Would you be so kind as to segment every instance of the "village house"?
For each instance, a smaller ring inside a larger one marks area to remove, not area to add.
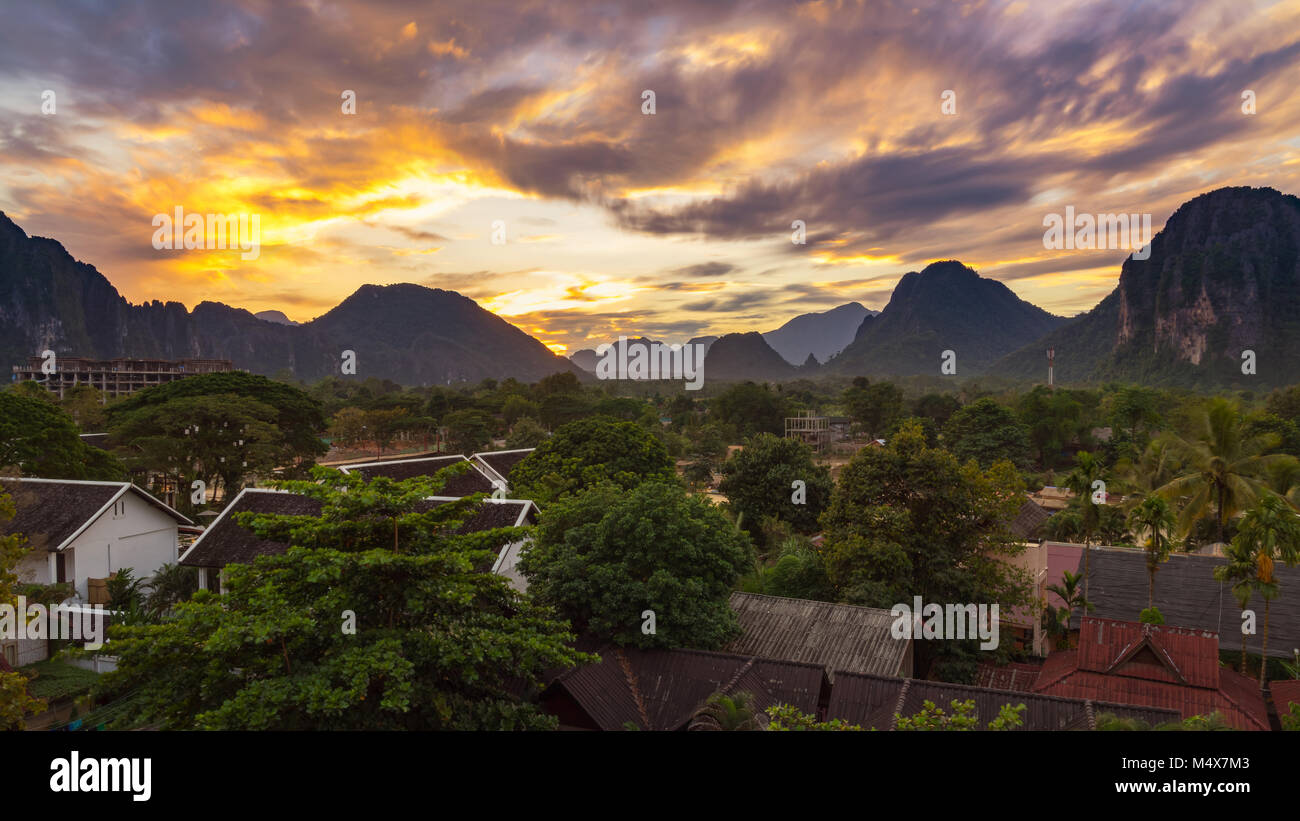
[[[17,516],[0,526],[0,534],[22,533],[32,550],[19,561],[15,569],[19,584],[68,584],[79,603],[108,604],[102,582],[120,570],[130,568],[137,579],[148,580],[162,565],[178,561],[178,526],[193,524],[189,519],[129,482],[62,480],[31,478],[2,478],[0,487],[12,497]],[[47,653],[44,640],[0,640],[0,652],[16,667],[44,659]]]
[[[1078,647],[1055,651],[1044,664],[1032,691],[1037,694],[1100,700],[1122,704],[1176,710],[1182,718],[1221,713],[1228,724],[1240,730],[1269,730],[1268,710],[1258,683],[1220,665],[1218,635],[1205,631],[1084,616],[1078,635]]]

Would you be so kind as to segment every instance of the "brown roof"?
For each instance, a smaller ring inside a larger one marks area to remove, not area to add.
[[[1013,533],[1022,540],[1028,540],[1036,538],[1041,534],[1043,524],[1051,517],[1052,513],[1030,499],[1026,499],[1022,505],[1010,526]]]
[[[892,638],[891,627],[896,619],[887,610],[808,600],[738,592],[731,593],[730,603],[743,631],[742,635],[728,645],[725,651],[750,656],[817,664],[828,669],[893,676],[899,675],[911,642]]]
[[[807,713],[816,715],[826,682],[825,671],[818,665],[762,659],[733,654],[694,650],[639,650],[608,647],[600,651],[601,662],[568,671],[553,682],[542,700],[551,707],[567,696],[589,723],[603,730],[621,730],[628,721],[642,729],[663,730],[683,730],[700,707],[714,692],[733,693],[750,692],[759,711],[778,704],[790,704]]]
[[[1001,706],[1025,704],[1020,730],[1049,730],[1094,729],[1097,715],[1108,711],[1124,718],[1138,718],[1153,725],[1180,718],[1174,710],[1134,708],[1124,705],[941,682],[891,678],[842,672],[837,675],[831,693],[826,719],[841,719],[866,729],[891,730],[896,728],[896,715],[911,716],[921,711],[926,700],[930,701],[949,715],[953,714],[952,702],[974,700],[979,729],[983,729],[998,716]]]
[[[55,551],[120,495],[131,490],[181,523],[192,524],[189,520],[131,483],[0,477],[0,489],[11,496],[16,508],[16,517],[0,525],[0,535],[20,533],[26,536],[28,544],[34,549]]]
[[[437,457],[423,457],[412,459],[399,459],[356,465],[348,465],[341,468],[344,472],[360,474],[368,480],[381,476],[397,480],[403,480],[421,476],[433,476],[441,470],[460,464],[467,464],[470,469],[458,475],[445,477],[445,484],[437,493],[442,496],[461,497],[477,493],[492,493],[495,488],[491,481],[469,460],[461,455]]]
[[[1155,605],[1160,611],[1166,624],[1221,634],[1225,648],[1240,648],[1241,613],[1228,585],[1213,579],[1213,570],[1227,562],[1222,557],[1176,554],[1160,565],[1155,577]],[[1134,621],[1147,606],[1148,580],[1144,551],[1118,548],[1094,548],[1089,559],[1089,598],[1095,608],[1091,616],[1124,621]],[[1269,655],[1290,658],[1294,647],[1300,647],[1300,595],[1282,595],[1270,602]],[[1278,562],[1273,571],[1283,591],[1300,589],[1300,567],[1287,567]],[[1259,654],[1262,642],[1262,629],[1245,637],[1248,651]],[[1254,594],[1247,607],[1259,614],[1264,613],[1264,601]],[[1082,573],[1083,559],[1081,550],[1077,571]],[[1078,612],[1071,624],[1078,626]]]
[[[293,493],[246,487],[180,558],[179,563],[188,566],[221,568],[229,564],[250,564],[258,555],[277,555],[287,551],[289,544],[260,539],[250,530],[235,522],[235,515],[243,512],[284,515],[319,515],[322,506],[319,500]]]
[[[1269,730],[1267,707],[1257,685],[1234,671],[1219,667],[1219,644],[1216,634],[1168,626],[1160,626],[1088,617],[1083,620],[1077,648],[1059,651],[1050,655],[1034,688],[1035,692],[1077,698],[1100,699],[1113,702],[1178,710],[1183,718],[1220,712],[1228,723],[1239,729]]]
[[[986,662],[978,667],[975,684],[980,687],[1021,692],[1031,692],[1042,669],[1042,663],[1011,663],[999,666]]]
[[[1286,715],[1289,709],[1289,705],[1293,703],[1300,704],[1300,680],[1292,679],[1285,679],[1270,682],[1269,686],[1277,713],[1281,715]]]
[[[526,449],[520,449],[477,453],[473,455],[473,459],[479,460],[486,464],[488,468],[507,481],[511,482],[511,475],[515,467],[535,450],[533,447]]]

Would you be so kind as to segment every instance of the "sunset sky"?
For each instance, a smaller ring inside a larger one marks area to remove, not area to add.
[[[30,234],[56,238],[77,258],[96,266],[128,300],[218,301],[255,311],[277,309],[302,322],[323,313],[365,283],[413,282],[462,292],[563,353],[627,332],[677,342],[699,334],[773,329],[793,316],[855,300],[882,309],[898,277],[937,259],[957,258],[1051,312],[1068,315],[1090,308],[1113,287],[1126,251],[1045,251],[1043,217],[1050,212],[1149,212],[1157,230],[1181,202],[1218,186],[1254,184],[1300,195],[1300,2],[919,3],[663,2],[180,2],[6,4],[0,28],[0,208]],[[153,215],[186,212],[260,214],[262,254],[244,261],[238,251],[155,251]],[[807,244],[791,244],[793,220],[807,223]],[[656,114],[642,114],[642,91],[655,91]],[[344,90],[356,91],[356,115],[342,113]],[[943,91],[955,91],[956,115],[941,112]],[[505,222],[506,244],[490,242],[495,219]],[[1242,113],[1244,90],[1255,92],[1257,114]],[[41,113],[44,91],[55,92],[56,113]]]

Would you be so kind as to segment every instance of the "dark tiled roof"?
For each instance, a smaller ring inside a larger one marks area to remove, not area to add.
[[[381,476],[397,480],[403,480],[421,476],[432,476],[441,470],[457,464],[468,464],[470,469],[459,475],[447,477],[445,485],[438,491],[438,495],[460,497],[482,492],[491,494],[495,488],[485,475],[474,467],[473,463],[461,455],[440,457],[423,457],[416,459],[400,459],[368,464],[345,466],[344,470],[350,473],[358,473],[368,480]]]
[[[981,729],[998,716],[1002,705],[1025,705],[1019,730],[1048,730],[1093,729],[1097,715],[1107,711],[1126,718],[1138,718],[1154,725],[1179,718],[1175,711],[1137,708],[1116,704],[940,682],[881,677],[841,672],[836,675],[827,712],[827,720],[839,718],[867,729],[892,730],[896,725],[896,715],[911,716],[921,711],[926,700],[930,701],[949,715],[953,714],[952,701],[975,701],[975,714]]]
[[[752,692],[758,710],[781,703],[792,704],[805,713],[816,714],[825,682],[825,672],[820,666],[695,650],[634,650],[608,647],[600,651],[601,662],[572,670],[557,678],[547,695],[563,692],[602,730],[621,730],[628,721],[643,729],[664,730],[684,729],[702,704],[714,693]]]
[[[289,544],[260,539],[250,530],[235,522],[235,515],[243,512],[285,515],[319,515],[321,508],[319,500],[291,493],[246,488],[220,515],[181,558],[180,565],[221,568],[229,564],[250,564],[258,555],[277,555],[286,551]]]
[[[1228,723],[1240,729],[1269,730],[1266,704],[1256,684],[1232,670],[1219,668],[1217,636],[1201,631],[1085,617],[1079,635],[1079,647],[1050,655],[1034,689],[1039,693],[1177,710],[1183,718],[1220,712]]]
[[[1224,646],[1233,649],[1240,647],[1241,612],[1228,586],[1213,579],[1213,569],[1227,563],[1222,557],[1176,554],[1160,565],[1155,578],[1155,603],[1166,623],[1192,629],[1219,633]],[[1091,551],[1089,577],[1089,599],[1096,607],[1091,616],[1126,621],[1135,620],[1147,605],[1148,581],[1144,551],[1115,548],[1102,548]],[[1290,658],[1294,647],[1300,647],[1300,595],[1283,595],[1270,602],[1269,655]],[[1274,573],[1283,591],[1300,589],[1300,567],[1290,568],[1279,563],[1275,565]],[[1261,651],[1262,630],[1246,637],[1247,650],[1257,654]],[[1264,601],[1255,594],[1246,606],[1262,616]],[[1077,570],[1083,571],[1082,550]],[[1078,612],[1071,624],[1078,626]]]
[[[1017,537],[1023,540],[1035,539],[1041,535],[1042,525],[1051,517],[1052,513],[1030,499],[1026,499],[1019,510],[1015,518],[1011,523],[1010,528]]]
[[[137,493],[145,500],[183,524],[191,522],[144,491],[126,482],[101,482],[0,478],[0,490],[12,496],[16,509],[16,517],[0,526],[0,535],[19,533],[25,535],[30,546],[38,550],[55,550],[123,491]]]
[[[533,524],[535,517],[530,501],[522,500],[499,500],[483,499],[478,502],[476,511],[463,520],[462,525],[456,530],[456,534],[465,534],[500,528],[514,527],[527,507],[528,513],[522,524]],[[427,500],[429,508],[448,503],[444,500]],[[423,503],[417,506],[417,511],[423,507]]]
[[[750,656],[818,664],[831,671],[838,670],[885,675],[898,675],[909,645],[908,641],[892,638],[891,627],[895,620],[889,611],[857,606],[739,592],[732,592],[730,606],[738,617],[743,633],[724,649],[729,652]]]
[[[532,453],[536,449],[530,448],[528,449],[486,452],[474,454],[473,458],[483,461],[489,467],[508,482],[511,480],[511,475],[514,469],[521,461]]]
[[[26,482],[18,480],[0,480],[0,489],[9,493],[16,507],[16,517],[6,523],[0,523],[0,534],[21,533],[27,537],[28,544],[35,549],[55,550],[123,490],[123,483]]]

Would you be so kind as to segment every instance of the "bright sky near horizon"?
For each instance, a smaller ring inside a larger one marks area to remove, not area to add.
[[[1157,230],[1180,203],[1219,186],[1252,184],[1300,194],[1300,2],[826,2],[543,2],[333,3],[322,0],[183,3],[161,0],[95,7],[27,4],[8,10],[0,39],[0,208],[30,234],[59,239],[74,257],[94,265],[130,300],[214,301],[309,321],[367,283],[413,282],[462,292],[563,353],[627,333],[678,342],[697,335],[772,329],[794,316],[855,300],[880,310],[900,275],[938,259],[957,258],[1045,309],[1066,316],[1089,308],[1112,289],[1127,250],[1045,250],[1043,219],[1049,213],[1149,213]],[[179,207],[187,212],[260,215],[261,248],[256,260],[228,250],[155,250],[153,217]],[[793,220],[807,223],[807,244],[791,243]],[[642,113],[644,90],[655,93],[655,114]],[[355,91],[355,114],[344,113],[343,91]],[[492,243],[493,222],[504,223],[505,244]],[[1255,114],[1242,110],[1245,91],[1253,92]],[[942,108],[949,89],[956,113]]]

